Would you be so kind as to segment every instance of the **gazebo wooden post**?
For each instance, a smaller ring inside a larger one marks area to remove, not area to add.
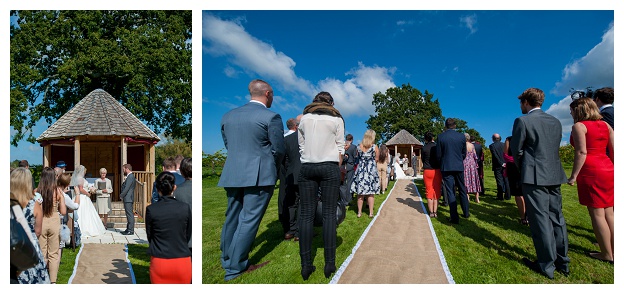
[[[43,167],[50,167],[51,165],[51,145],[49,144],[43,148]]]
[[[76,136],[74,143],[74,169],[80,165],[80,139],[77,137]]]
[[[409,156],[410,160],[410,165],[411,163],[411,158],[413,153],[414,155],[414,146],[410,144],[410,152]],[[416,167],[414,166],[412,166],[413,171],[414,169],[414,174],[416,174]]]
[[[124,179],[123,169],[123,165],[127,163],[127,144],[124,137],[122,137],[121,140],[121,156],[120,175],[120,183],[123,183]]]
[[[394,155],[396,158],[398,150],[398,146],[396,144],[394,147],[395,151],[394,149]]]

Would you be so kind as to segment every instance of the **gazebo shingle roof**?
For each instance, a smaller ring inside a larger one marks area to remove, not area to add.
[[[403,129],[400,130],[400,131],[387,142],[386,141],[386,146],[401,145],[418,145],[422,146],[423,144],[417,139],[407,131]]]
[[[85,97],[53,124],[37,138],[38,142],[55,139],[59,139],[85,135],[123,136],[160,140],[158,136],[107,92],[101,89],[96,89],[90,93]]]

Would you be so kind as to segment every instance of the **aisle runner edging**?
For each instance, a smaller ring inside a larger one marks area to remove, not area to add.
[[[69,279],[68,282],[68,284],[72,284],[72,282],[76,274],[78,265],[78,262],[84,246],[84,244],[81,244],[80,247],[80,249],[78,253],[74,262],[74,266],[72,274]]]
[[[132,284],[136,284],[135,274],[134,276],[134,274],[132,265],[128,257],[128,253],[129,249],[128,248],[128,244],[125,244],[125,255],[126,261],[129,267],[130,275],[132,283]]]
[[[427,221],[429,225],[430,230],[432,234],[434,242],[436,246],[440,260],[441,263],[449,284],[455,284],[454,280],[446,262],[443,252],[439,244],[437,236],[431,222],[431,218],[427,215]],[[414,181],[412,181],[412,183],[421,201],[421,205],[423,209],[423,211],[427,211],[426,207],[417,187],[416,186]]]

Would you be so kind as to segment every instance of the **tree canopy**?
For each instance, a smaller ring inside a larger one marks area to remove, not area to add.
[[[377,115],[371,115],[366,122],[369,129],[374,130],[377,134],[377,139],[384,142],[390,139],[402,129],[404,129],[416,137],[422,139],[427,131],[431,131],[435,134],[439,134],[442,130],[444,126],[444,118],[439,103],[437,99],[433,99],[433,95],[427,91],[423,94],[418,89],[414,88],[408,84],[400,87],[395,87],[387,89],[384,95],[380,92],[373,95],[373,104]]]
[[[112,95],[131,112],[155,131],[171,137],[191,140],[191,76],[192,11],[102,11],[88,10],[84,11],[11,11],[10,43],[10,124],[14,130],[10,143],[15,146],[24,138],[33,144],[36,139],[32,132],[33,126],[43,118],[49,126],[93,90],[100,88]]]

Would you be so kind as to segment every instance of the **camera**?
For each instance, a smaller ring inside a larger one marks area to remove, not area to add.
[[[594,94],[593,87],[586,87],[586,89],[584,90],[575,90],[573,87],[570,91],[570,96],[572,100],[575,100],[586,97],[594,99]]]

